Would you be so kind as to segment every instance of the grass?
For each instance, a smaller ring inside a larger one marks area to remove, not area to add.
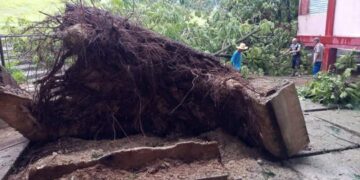
[[[41,20],[46,16],[38,12],[41,11],[47,13],[52,13],[56,12],[61,8],[63,8],[64,4],[63,6],[62,0],[0,0],[0,33],[6,34],[5,30],[1,30],[2,28],[5,24],[8,18],[11,18],[15,20],[15,23],[10,25],[16,25],[16,19],[20,18],[25,19],[31,21],[39,21]]]

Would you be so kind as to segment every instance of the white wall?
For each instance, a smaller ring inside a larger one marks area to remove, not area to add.
[[[324,13],[320,13],[304,15],[298,17],[298,35],[309,35],[314,36],[325,35],[326,19],[327,14],[326,12]],[[359,1],[360,3],[360,0],[356,0]],[[341,0],[344,1],[346,0]]]
[[[336,8],[335,13],[335,21],[334,32],[334,36],[356,37],[360,37],[360,0],[337,0]]]

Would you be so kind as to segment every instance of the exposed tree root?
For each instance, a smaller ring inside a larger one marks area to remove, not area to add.
[[[46,36],[41,45],[47,49],[39,49],[39,53],[51,54],[54,59],[52,68],[46,77],[38,81],[38,87],[33,100],[12,96],[6,92],[0,93],[0,99],[10,97],[6,112],[13,112],[17,114],[0,113],[0,117],[9,122],[18,130],[32,141],[47,141],[66,136],[78,137],[91,139],[98,138],[118,138],[133,134],[165,136],[172,134],[184,136],[193,136],[220,127],[231,134],[240,137],[248,143],[265,149],[277,157],[286,157],[294,154],[309,142],[304,120],[294,85],[288,82],[282,83],[264,82],[258,86],[255,80],[250,82],[242,78],[239,73],[221,65],[215,57],[199,52],[130,22],[126,19],[96,8],[79,5],[67,5],[65,12],[61,15],[49,17],[40,27],[52,27],[51,31],[44,31],[57,36]],[[63,75],[58,72],[65,66],[69,66]],[[44,33],[43,28],[32,29]],[[28,125],[23,127],[22,122]]]

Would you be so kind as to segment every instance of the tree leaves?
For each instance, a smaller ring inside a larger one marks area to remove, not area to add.
[[[326,105],[331,104],[337,104],[348,108],[350,107],[354,108],[356,107],[360,107],[360,84],[357,84],[350,82],[351,76],[351,69],[347,68],[344,73],[340,75],[336,75],[327,73],[321,73],[318,75],[318,79],[314,80],[304,88],[300,90],[300,95],[306,98],[310,98],[314,101],[319,102]]]
[[[261,69],[262,73],[269,75],[282,75],[290,73],[290,56],[280,56],[280,49],[287,48],[292,38],[296,33],[296,22],[292,23],[288,23],[284,17],[278,15],[278,11],[284,11],[282,14],[288,11],[285,7],[285,3],[278,0],[209,0],[184,0],[180,1],[176,0],[135,0],[136,4],[135,15],[131,16],[133,20],[139,21],[145,26],[157,32],[173,39],[187,44],[192,47],[205,52],[215,52],[227,45],[232,45],[235,47],[228,50],[225,54],[232,54],[235,49],[236,41],[256,28],[260,28],[259,32],[244,41],[250,46],[250,50],[244,53],[244,63],[248,64],[249,71],[257,71]],[[131,14],[131,7],[125,5],[125,0],[111,0],[118,3],[122,10],[121,14]],[[297,11],[297,5],[290,4],[291,11]],[[115,7],[115,11],[120,9]]]
[[[355,53],[353,52],[349,52],[351,53],[348,53],[344,55],[337,59],[336,64],[335,62],[335,67],[339,70],[344,70],[348,68],[355,69],[357,68],[357,64],[355,58]]]

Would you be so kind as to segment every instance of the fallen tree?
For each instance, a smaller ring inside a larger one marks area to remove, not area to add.
[[[309,142],[303,116],[293,83],[277,83],[253,80],[249,82],[243,79],[239,73],[221,65],[215,57],[197,51],[129,22],[128,19],[113,15],[105,11],[80,5],[67,5],[64,15],[50,17],[42,24],[53,27],[52,32],[57,36],[49,36],[45,41],[51,44],[61,44],[61,48],[53,52],[54,64],[49,74],[38,82],[39,87],[33,99],[17,95],[8,90],[0,91],[0,104],[6,110],[0,112],[0,117],[33,141],[45,141],[64,136],[71,136],[85,138],[117,138],[139,133],[163,136],[174,134],[189,136],[194,135],[220,127],[251,144],[261,147],[278,157],[288,157],[303,148]],[[66,64],[71,64],[64,74],[58,73]]]

